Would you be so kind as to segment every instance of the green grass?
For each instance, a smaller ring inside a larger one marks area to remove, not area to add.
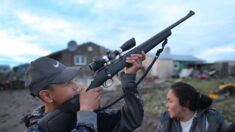
[[[157,114],[165,110],[166,110],[165,103],[166,105],[166,95],[169,89],[170,88],[166,88],[163,90],[158,90],[158,89],[148,94],[143,95],[143,96],[145,111],[155,114]],[[219,85],[223,82],[229,82],[235,84],[235,78],[225,79],[206,79],[204,80],[192,78],[186,78],[188,79],[184,79],[183,82],[189,83],[199,91],[204,94],[208,94],[214,91],[219,89]],[[222,100],[217,100],[213,102],[212,107],[213,108],[219,111],[226,116],[227,116],[227,121],[231,123],[231,122],[235,122],[235,96],[231,96],[233,97],[229,97]],[[174,82],[174,79],[169,79],[165,82],[172,83]]]
[[[219,85],[223,82],[229,82],[235,84],[235,78],[225,79],[217,78],[219,79],[198,79],[189,78],[185,79],[182,81],[192,85],[194,87],[199,91],[205,94],[208,94],[213,91],[218,90]]]
[[[167,103],[166,100],[166,95],[168,91],[171,88],[167,88],[163,90],[155,90],[152,92],[148,94],[143,95],[144,105],[144,107],[145,111],[155,114],[157,114],[164,111],[165,110],[166,110],[165,104]]]
[[[230,123],[235,122],[235,96],[231,96],[233,97],[229,97],[225,99],[216,101],[213,102],[212,107],[213,108],[224,114],[227,118],[227,121]]]

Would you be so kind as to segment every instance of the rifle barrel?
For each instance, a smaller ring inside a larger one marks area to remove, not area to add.
[[[195,14],[195,12],[191,10],[187,15],[179,20],[173,24],[166,28],[166,30],[171,30],[172,29],[184,21],[190,17]]]

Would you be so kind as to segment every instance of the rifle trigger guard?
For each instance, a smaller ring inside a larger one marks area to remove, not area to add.
[[[111,79],[106,80],[103,85],[104,88],[108,88],[108,87],[112,86],[113,82],[113,81],[112,77]],[[110,81],[112,82],[109,82]],[[109,85],[109,83],[110,83],[110,84]]]
[[[113,83],[112,75],[106,67],[105,69],[105,74],[108,78],[109,79],[105,81],[103,85],[104,88],[106,88],[110,87]],[[111,79],[111,84],[110,85],[106,85],[108,84],[108,80],[109,82]]]

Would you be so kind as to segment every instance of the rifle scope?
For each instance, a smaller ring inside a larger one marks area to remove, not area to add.
[[[97,57],[97,56],[93,58],[93,62],[89,64],[89,68],[93,71],[96,72],[96,71],[104,66],[104,64],[114,59],[115,59],[116,56],[121,54],[123,52],[130,49],[135,46],[136,42],[134,38],[131,38],[131,39],[127,41],[119,48],[112,52],[110,52],[110,51],[106,53],[107,55],[102,57],[102,58]]]

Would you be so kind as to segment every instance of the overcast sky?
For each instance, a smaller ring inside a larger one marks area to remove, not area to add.
[[[195,12],[194,16],[172,30],[172,34],[169,39],[167,44],[170,48],[172,54],[185,55],[192,55],[210,62],[221,60],[235,60],[235,0],[93,0],[4,0],[0,0],[0,65],[6,64],[13,66],[29,62],[41,56],[46,55],[59,50],[65,49],[69,40],[74,40],[79,44],[90,41],[96,43],[112,50],[117,48],[123,43],[132,37],[135,37],[137,44],[140,44],[187,14],[191,9]]]

